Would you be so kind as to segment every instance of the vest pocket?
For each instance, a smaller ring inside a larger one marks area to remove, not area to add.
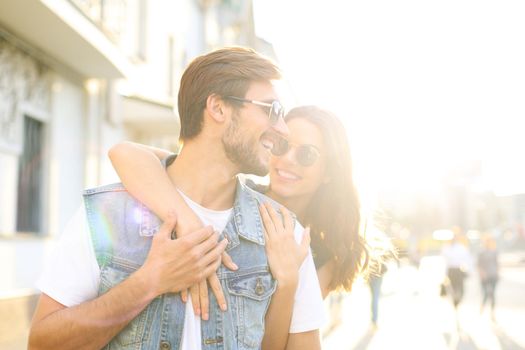
[[[107,346],[106,349],[125,349],[129,346],[142,343],[149,338],[149,333],[151,328],[152,318],[156,311],[161,305],[161,298],[157,297],[128,324],[121,332],[117,334]],[[101,280],[99,290],[99,295],[103,294],[113,287],[125,280],[135,269],[113,262],[101,269]]]
[[[237,339],[245,345],[248,349],[259,348],[264,334],[264,318],[272,295],[276,289],[276,283],[266,267],[241,275],[236,275],[226,282],[229,294],[231,298],[230,303],[235,308],[236,314]]]

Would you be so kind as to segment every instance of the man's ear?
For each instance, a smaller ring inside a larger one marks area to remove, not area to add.
[[[206,103],[206,110],[212,119],[213,118],[216,122],[224,122],[225,118],[225,111],[226,107],[223,100],[218,94],[212,94],[207,97]]]

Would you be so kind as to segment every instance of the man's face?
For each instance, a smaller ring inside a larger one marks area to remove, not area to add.
[[[222,138],[222,141],[226,155],[231,161],[239,167],[239,172],[263,176],[267,174],[271,148],[277,135],[284,137],[288,136],[289,131],[284,121],[281,117],[276,123],[272,125],[269,119],[269,109],[247,102],[243,102],[238,108],[234,108],[232,114],[231,121]],[[237,96],[245,99],[263,102],[270,104],[278,98],[273,86],[270,82],[252,82],[245,96]]]

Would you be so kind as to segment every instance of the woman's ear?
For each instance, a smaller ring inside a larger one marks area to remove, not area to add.
[[[215,94],[210,94],[206,101],[206,110],[212,119],[213,119],[217,122],[221,123],[225,121],[225,105],[223,99],[219,95]]]

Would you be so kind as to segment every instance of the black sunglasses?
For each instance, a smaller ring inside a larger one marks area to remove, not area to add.
[[[226,96],[223,98],[230,99],[236,101],[255,104],[256,106],[264,107],[266,111],[267,109],[269,120],[272,125],[277,123],[280,118],[284,118],[285,112],[284,108],[280,102],[276,100],[270,103],[253,100],[246,99],[233,96]]]
[[[293,145],[284,138],[279,138],[279,140],[275,142],[273,147],[271,151],[274,156],[282,156],[288,153],[290,149],[295,148],[294,157],[298,164],[304,167],[308,167],[313,165],[317,161],[320,156],[320,153],[316,146],[309,144]]]

